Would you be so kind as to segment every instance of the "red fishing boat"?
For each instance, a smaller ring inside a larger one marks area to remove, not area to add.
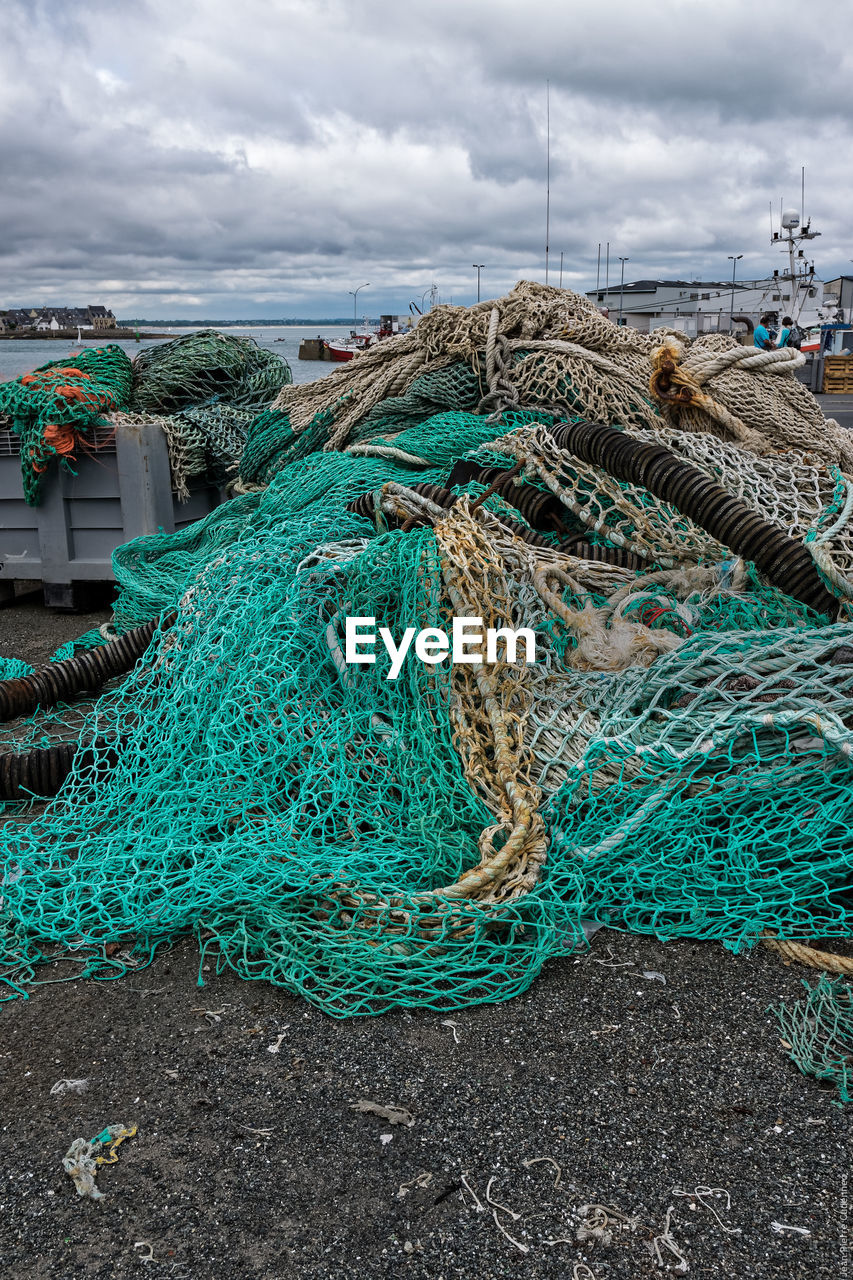
[[[359,333],[354,332],[349,338],[340,340],[327,340],[325,344],[335,361],[344,361],[352,359],[358,353],[366,349],[379,339],[375,332]]]

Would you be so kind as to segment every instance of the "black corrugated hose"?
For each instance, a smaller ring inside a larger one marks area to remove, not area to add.
[[[29,714],[39,707],[49,707],[61,701],[70,701],[81,694],[95,692],[110,680],[131,670],[148,646],[158,626],[169,627],[175,622],[178,612],[172,611],[161,619],[157,618],[105,644],[71,659],[55,663],[29,676],[0,682],[0,720],[9,720]],[[25,801],[35,796],[48,797],[58,793],[76,758],[81,766],[91,765],[94,759],[93,747],[81,748],[78,743],[69,742],[22,752],[0,754],[0,802]],[[101,759],[105,765],[116,760],[114,749]]]
[[[49,707],[63,701],[68,702],[82,694],[96,691],[110,680],[131,670],[148,646],[157,628],[172,626],[177,617],[176,610],[161,618],[157,618],[102,645],[67,660],[50,664],[28,676],[0,681],[0,722],[30,714],[38,707]]]
[[[491,512],[495,519],[510,532],[532,546],[552,551],[556,549],[587,560],[638,570],[644,567],[644,562],[635,554],[620,548],[611,548],[591,545],[581,534],[563,538],[558,548],[535,531],[510,518]],[[459,498],[448,488],[418,481],[408,486],[413,491],[447,510],[453,506]],[[349,502],[347,509],[372,520],[374,516],[374,493],[370,491]],[[426,522],[412,519],[413,525]]]
[[[559,449],[606,471],[617,480],[639,485],[669,504],[739,556],[750,561],[779,589],[818,612],[834,617],[838,610],[838,600],[828,591],[806,547],[777,528],[669,449],[640,441],[610,426],[582,421],[575,423],[562,423],[548,429]]]
[[[19,753],[7,753],[0,755],[0,802],[26,801],[34,797],[52,797],[58,793],[76,759],[81,768],[90,768],[96,758],[92,747],[81,749],[77,743],[69,742]],[[100,756],[102,766],[112,767],[118,756],[114,749]],[[104,743],[98,743],[99,751],[103,753]]]

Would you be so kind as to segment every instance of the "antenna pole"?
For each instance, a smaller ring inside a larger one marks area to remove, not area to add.
[[[805,166],[801,166],[801,226],[804,225],[805,220],[804,209],[804,184]]]
[[[729,260],[733,260],[731,296],[731,301],[729,323],[729,332],[733,333],[733,316],[735,289],[735,274],[737,261],[743,257],[743,253],[736,255],[727,255]]]
[[[622,265],[621,272],[620,295],[620,303],[618,324],[621,326],[623,322],[622,318],[623,312],[624,288],[624,272],[625,262],[631,260],[626,256],[620,256],[620,261]]]
[[[549,250],[550,228],[550,81],[546,79],[546,228],[545,251],[545,282],[547,286],[549,279]]]
[[[598,291],[600,283],[601,250],[601,242],[599,242],[598,245],[597,271],[596,280],[596,291]]]

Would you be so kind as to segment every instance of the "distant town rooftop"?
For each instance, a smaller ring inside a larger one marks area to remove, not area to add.
[[[718,289],[731,290],[732,282],[686,280],[658,279],[645,279],[631,282],[626,281],[624,285],[624,293],[653,293],[660,288],[678,288],[690,291]],[[622,292],[622,286],[617,283],[587,291],[588,293],[603,292]],[[739,286],[743,282],[737,282]]]

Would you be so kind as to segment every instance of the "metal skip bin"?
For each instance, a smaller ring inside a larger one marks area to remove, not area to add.
[[[71,470],[53,460],[42,482],[40,506],[26,504],[21,480],[20,437],[0,425],[0,604],[13,598],[15,580],[41,580],[46,606],[71,610],[80,606],[79,584],[114,581],[111,554],[121,544],[144,534],[175,531],[210,513],[222,499],[217,486],[204,481],[191,488],[189,501],[180,504],[172,491],[166,437],[156,422],[99,428],[94,452],[81,451]]]

